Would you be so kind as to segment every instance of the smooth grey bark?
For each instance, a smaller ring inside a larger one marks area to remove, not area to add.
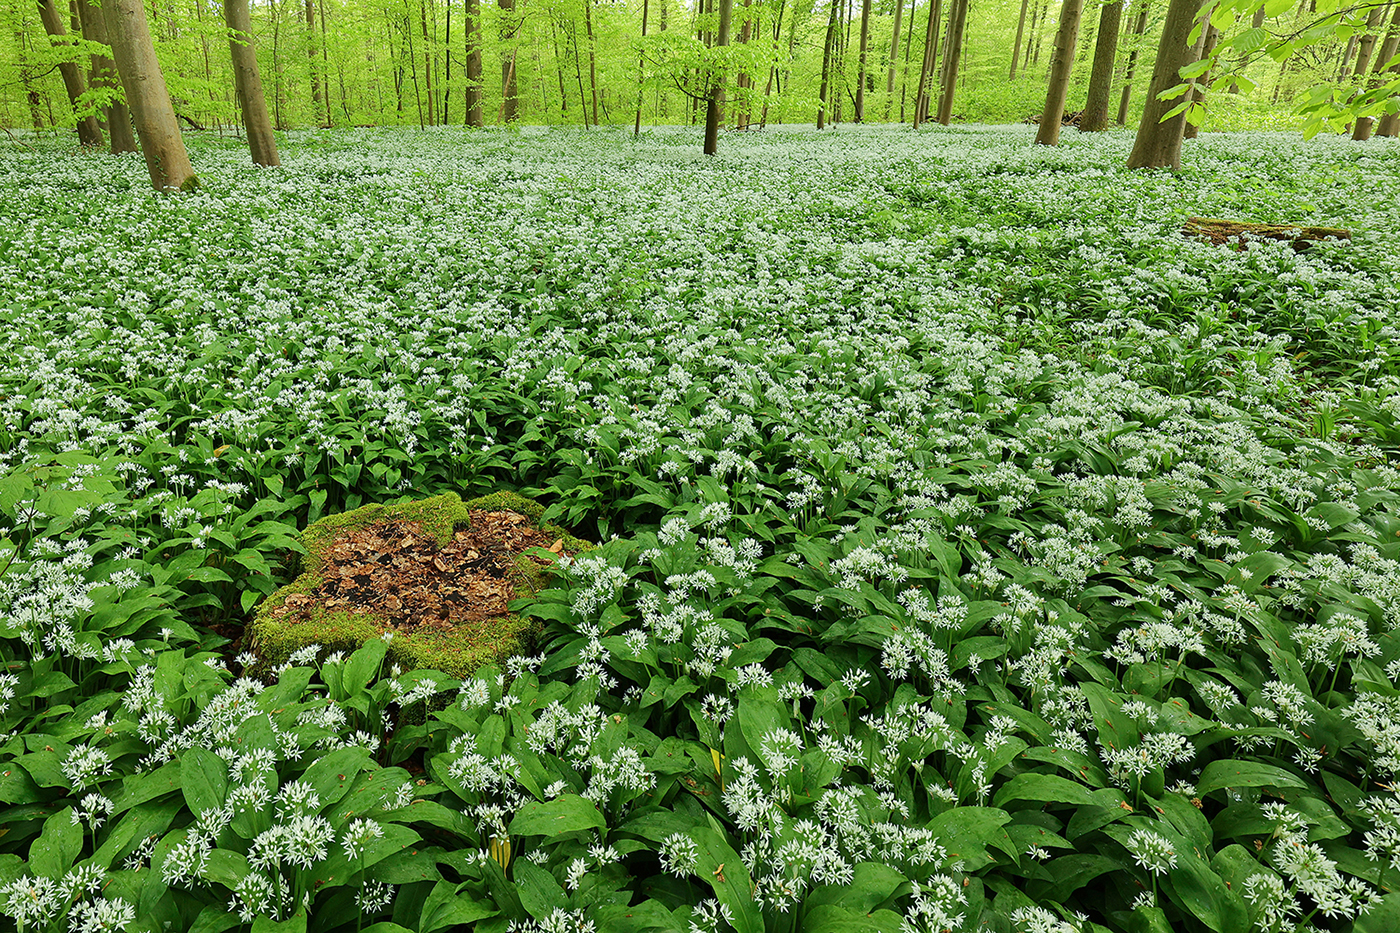
[[[1115,122],[1119,126],[1123,126],[1126,121],[1127,112],[1132,92],[1132,85],[1139,56],[1138,42],[1135,41],[1129,55],[1125,68],[1124,83]],[[1132,35],[1136,41],[1144,34],[1149,13],[1150,0],[1142,0],[1138,16],[1132,31]]]
[[[722,73],[714,78],[707,101],[704,155],[717,155],[719,128],[723,121],[725,98],[725,80]],[[720,0],[720,18],[715,46],[722,48],[729,45],[733,0]]]
[[[229,42],[234,75],[234,81],[252,159],[255,164],[269,167],[281,165],[273,129],[262,87],[258,66],[249,8],[249,0],[224,0],[224,18],[229,31]]]
[[[1067,98],[1069,81],[1073,66],[1080,21],[1083,8],[1083,0],[1063,0],[1050,68],[1046,99],[1035,141],[1042,145],[1057,145]]]
[[[953,104],[959,67],[963,50],[966,21],[969,0],[954,0],[950,9],[950,18],[944,60],[943,86],[939,101],[937,121],[946,127],[951,121]]]
[[[58,67],[71,105],[74,111],[77,133],[81,145],[88,147],[102,147],[103,137],[95,114],[79,117],[78,113],[84,103],[80,100],[87,90],[87,82],[82,70],[76,62],[60,62]],[[52,46],[61,46],[70,44],[67,32],[54,0],[39,0],[38,8],[43,26]]]
[[[1019,60],[1026,23],[1029,0],[1022,0],[1012,58],[1010,67],[1009,80],[1014,80],[1016,76],[1018,60]]]
[[[124,99],[115,99],[105,108],[111,154],[117,154],[137,151],[137,146],[131,123],[131,116]],[[76,4],[79,14],[81,27],[84,38],[105,46],[109,44],[105,22],[100,5],[88,0],[77,0]],[[92,60],[89,82],[93,87],[113,90],[120,96],[121,86],[114,62],[109,55],[94,54]]]
[[[854,122],[860,123],[864,121],[866,73],[871,8],[872,4],[871,0],[863,0],[859,42],[857,88],[855,100],[855,109]]]
[[[1181,152],[1185,115],[1183,111],[1163,120],[1163,116],[1183,102],[1185,91],[1165,101],[1157,99],[1159,93],[1181,83],[1180,70],[1192,62],[1193,44],[1188,41],[1199,6],[1199,0],[1170,0],[1158,49],[1157,58],[1133,149],[1127,161],[1128,168],[1157,168],[1168,167],[1178,171],[1181,166]]]
[[[1108,112],[1124,4],[1123,0],[1117,0],[1102,7],[1091,73],[1084,111],[1078,128],[1084,132],[1094,132],[1108,129]]]
[[[154,48],[142,0],[104,0],[103,12],[114,60],[153,185],[156,190],[193,190],[198,187],[198,179],[192,168]]]
[[[464,0],[465,38],[465,59],[464,66],[466,82],[464,93],[465,103],[465,124],[472,127],[480,128],[484,126],[482,99],[482,62],[480,14],[480,0]]]

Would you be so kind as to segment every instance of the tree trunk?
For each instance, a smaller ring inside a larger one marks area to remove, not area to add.
[[[249,8],[249,0],[224,0],[224,16],[228,30],[235,85],[253,163],[264,166],[279,166],[280,161],[259,73]]]
[[[1078,128],[1084,132],[1093,132],[1108,129],[1108,111],[1124,1],[1117,0],[1102,7],[1089,86],[1084,111]]]
[[[926,119],[931,89],[929,85],[937,58],[941,19],[941,0],[932,0],[929,6],[923,57],[921,63],[920,77],[916,90],[916,97],[912,122],[915,129]]]
[[[330,72],[328,56],[328,48],[324,0],[320,0],[318,4],[321,30],[320,41],[323,100],[325,115],[325,124],[328,128],[334,124],[330,96]],[[341,93],[342,103],[344,107],[343,72],[342,74],[342,88]]]
[[[634,128],[634,138],[639,137],[642,116],[643,96],[643,90],[645,79],[644,60],[643,56],[639,54],[637,103]],[[648,0],[643,0],[641,28],[641,37],[645,38],[647,34],[649,7]]]
[[[1203,60],[1212,54],[1219,40],[1219,30],[1213,26],[1207,26],[1203,31],[1204,42],[1198,44],[1197,60]],[[1203,88],[1209,84],[1209,72],[1206,72],[1192,82],[1192,99],[1194,103],[1200,103],[1206,98]],[[1199,133],[1199,124],[1188,121],[1183,131],[1184,139],[1196,139]]]
[[[858,123],[864,122],[867,56],[868,52],[870,19],[872,0],[863,0],[859,42],[857,86],[855,101],[854,121]]]
[[[502,41],[501,64],[503,100],[499,114],[499,122],[507,124],[516,122],[518,118],[518,108],[517,85],[515,65],[515,50],[506,44],[514,37],[516,29],[515,24],[511,23],[515,8],[515,0],[497,0],[498,9],[503,13],[500,31],[500,37]]]
[[[198,187],[198,180],[191,166],[153,45],[142,0],[104,0],[103,12],[114,59],[153,185],[156,190],[193,190]]]
[[[1013,55],[1010,67],[1009,80],[1015,81],[1017,66],[1021,51],[1026,22],[1029,0],[1022,0],[1013,51]]]
[[[884,118],[888,119],[892,104],[895,87],[896,69],[899,51],[900,31],[904,0],[895,0],[895,9],[893,30],[888,59],[888,66],[886,96],[884,112]]]
[[[819,108],[816,121],[818,131],[824,129],[827,110],[829,92],[831,88],[831,65],[837,25],[838,5],[839,0],[831,0],[830,16],[824,43],[821,78],[819,93]]]
[[[1182,83],[1178,72],[1192,61],[1193,45],[1188,41],[1198,10],[1198,0],[1170,0],[1147,97],[1132,151],[1127,162],[1128,168],[1171,168],[1178,171],[1181,166],[1181,148],[1186,114],[1182,112],[1164,120],[1163,116],[1183,102],[1184,92],[1165,101],[1157,100],[1158,93]]]
[[[1123,126],[1126,121],[1127,113],[1132,91],[1132,84],[1139,55],[1139,46],[1141,41],[1134,41],[1132,49],[1129,54],[1124,73],[1124,83],[1115,122],[1119,126]],[[1144,34],[1149,13],[1150,0],[1142,0],[1138,16],[1132,31],[1133,37],[1137,40]]]
[[[741,99],[734,121],[736,128],[740,130],[748,130],[751,112],[751,96],[748,92],[752,85],[752,78],[746,70],[741,70],[736,77],[736,86],[746,92]],[[744,0],[743,24],[740,32],[739,45],[748,45],[758,20],[750,0]]]
[[[1400,5],[1396,5],[1394,12],[1379,54],[1374,63],[1373,76],[1370,83],[1373,88],[1382,82],[1386,64],[1400,51]],[[1353,140],[1362,141],[1370,138],[1375,127],[1375,120],[1370,117],[1362,117],[1357,119],[1353,134]],[[1390,71],[1400,70],[1400,63],[1390,69]],[[1381,121],[1383,127],[1385,120],[1393,118],[1388,116]],[[1381,135],[1395,135],[1393,131]]]
[[[125,101],[114,101],[106,107],[107,121],[111,154],[117,154],[138,151],[132,130],[130,114]],[[85,39],[105,45],[109,44],[101,7],[86,0],[77,0],[82,32]],[[95,54],[92,58],[90,82],[93,87],[120,91],[120,82],[113,60],[107,55]]]
[[[424,49],[423,59],[425,64],[424,84],[425,88],[427,123],[433,126],[436,122],[436,114],[437,110],[433,72],[432,49],[428,25],[426,0],[420,0],[419,6],[421,35]]]
[[[1266,9],[1262,6],[1254,12],[1251,23],[1251,28],[1261,28],[1266,18]],[[1227,93],[1234,95],[1239,93],[1239,87],[1237,82],[1232,81]]]
[[[596,127],[599,123],[598,93],[596,71],[596,50],[591,11],[592,5],[591,0],[584,0],[586,35],[588,41],[590,84],[593,122]]]
[[[717,155],[719,127],[723,121],[725,82],[723,73],[713,79],[707,102],[704,155]],[[716,46],[722,48],[728,45],[729,41],[732,13],[732,0],[720,0],[720,16]]]
[[[464,0],[465,36],[465,67],[466,87],[464,93],[466,113],[465,125],[479,128],[484,127],[482,99],[482,61],[480,15],[480,0]]]
[[[956,82],[962,53],[968,4],[968,0],[954,0],[950,9],[950,16],[944,63],[945,72],[942,92],[940,96],[937,122],[945,126],[950,125]],[[1081,4],[1083,0],[1071,0]]]
[[[1034,54],[1032,60],[1034,64],[1038,64],[1040,59],[1041,50],[1043,42],[1043,35],[1045,24],[1048,20],[1049,6],[1049,0],[1043,0],[1040,7],[1040,29],[1034,33]]]
[[[1035,141],[1043,145],[1057,145],[1065,109],[1069,81],[1073,66],[1080,19],[1083,7],[1083,0],[1063,0],[1058,28],[1051,63],[1046,100]]]
[[[314,0],[305,0],[304,13],[307,30],[307,51],[312,104],[312,123],[319,121],[322,108],[321,101],[322,94],[318,56],[316,47],[317,43],[316,20]],[[226,1],[225,6],[225,16],[228,17],[228,5]]]
[[[1376,30],[1380,23],[1384,10],[1384,6],[1377,6],[1371,10],[1366,21],[1365,32],[1358,43],[1357,54],[1351,76],[1354,80],[1364,75],[1370,66],[1372,56],[1377,39]]]
[[[80,144],[86,147],[99,147],[103,145],[103,137],[95,114],[82,117],[78,116],[83,103],[80,99],[87,91],[86,80],[82,70],[76,62],[60,62],[59,69],[74,115]],[[41,19],[52,46],[62,46],[70,44],[65,27],[54,0],[39,0],[38,7]]]

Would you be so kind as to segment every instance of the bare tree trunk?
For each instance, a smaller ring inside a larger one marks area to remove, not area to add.
[[[760,117],[760,129],[766,126],[769,109],[768,97],[772,93],[778,70],[776,54],[774,60],[770,63],[769,74],[764,94],[764,102]],[[773,40],[776,47],[781,35],[781,31],[786,4],[786,0],[780,0],[778,11],[774,20],[773,33]]]
[[[1057,145],[1068,92],[1068,83],[1073,66],[1078,30],[1083,7],[1083,0],[1063,0],[1050,70],[1046,100],[1035,141],[1043,145]]]
[[[106,109],[111,154],[138,151],[132,130],[130,114],[125,101],[113,101]],[[105,45],[109,44],[101,7],[86,0],[76,0],[82,32],[85,39]],[[90,82],[93,87],[120,91],[120,82],[113,60],[105,54],[95,54],[92,58]]]
[[[739,106],[734,117],[734,124],[738,130],[748,130],[751,114],[751,96],[748,92],[752,86],[752,76],[745,70],[741,70],[736,77],[736,87],[743,89],[745,93],[741,98]],[[750,41],[753,30],[757,28],[758,16],[753,9],[751,0],[744,0],[743,9],[743,22],[739,38],[739,45],[747,45]]]
[[[718,133],[723,120],[725,97],[725,79],[722,73],[714,78],[708,97],[704,149],[704,155],[716,155],[718,150]],[[720,0],[720,16],[716,46],[722,48],[729,44],[732,13],[732,0]]]
[[[1117,0],[1102,7],[1089,86],[1084,111],[1078,128],[1084,132],[1103,131],[1108,127],[1108,111],[1124,1]]]
[[[411,13],[407,0],[405,0],[404,29],[406,40],[410,73],[414,88],[415,98],[420,126],[420,131],[425,128],[425,122],[422,97],[420,89],[416,67],[417,58],[413,43],[413,25]]]
[[[115,64],[121,80],[153,186],[160,191],[175,189],[190,191],[198,187],[198,180],[192,169],[154,49],[142,0],[104,0],[103,12]]]
[[[1188,41],[1198,9],[1198,0],[1170,0],[1157,53],[1157,59],[1133,149],[1127,162],[1128,168],[1171,168],[1178,171],[1181,166],[1181,148],[1185,118],[1184,111],[1164,120],[1163,116],[1182,102],[1185,92],[1165,101],[1157,99],[1158,93],[1182,83],[1178,72],[1192,61],[1193,46]]]
[[[637,102],[634,129],[634,138],[639,136],[642,117],[643,97],[643,88],[645,79],[644,58],[639,53]],[[643,0],[641,28],[641,37],[645,38],[647,34],[649,7],[648,0]]]
[[[895,83],[897,59],[898,61],[900,31],[904,0],[895,0],[894,24],[888,58],[888,66],[886,95],[883,118],[888,120],[892,106]]]
[[[591,99],[593,122],[595,126],[599,124],[598,105],[598,93],[596,71],[596,50],[591,11],[592,5],[591,0],[583,0],[585,16],[586,36],[588,43]]]
[[[1043,39],[1044,25],[1048,21],[1049,5],[1049,0],[1043,0],[1040,7],[1040,27],[1039,31],[1034,31],[1034,52],[1032,63],[1037,64],[1039,63]]]
[[[1213,26],[1209,26],[1203,30],[1203,40],[1198,42],[1197,60],[1203,60],[1211,55],[1219,41],[1219,30]],[[1209,72],[1203,74],[1192,82],[1192,97],[1193,103],[1201,103],[1205,97],[1204,87],[1209,84]],[[1183,131],[1184,139],[1197,139],[1199,132],[1199,125],[1188,121]]]
[[[857,87],[854,105],[854,121],[858,123],[864,122],[867,56],[868,52],[871,5],[871,0],[863,0],[859,41]]]
[[[1377,86],[1382,82],[1386,64],[1400,51],[1400,5],[1396,5],[1392,18],[1379,54],[1374,63],[1373,75],[1370,82],[1371,87]],[[1357,120],[1353,133],[1353,140],[1362,141],[1370,139],[1376,122],[1370,117],[1362,117]],[[1399,63],[1389,71],[1400,70]],[[1391,117],[1382,118],[1382,124]],[[1395,135],[1391,133],[1382,135]]]
[[[1020,56],[1027,15],[1029,0],[1022,0],[1009,75],[1009,80],[1015,80],[1018,61]]]
[[[82,104],[80,99],[87,91],[85,75],[77,62],[60,62],[58,67],[74,114],[80,144],[86,147],[101,147],[103,143],[102,133],[98,126],[96,115],[78,117]],[[62,46],[71,44],[61,16],[53,0],[39,0],[38,7],[41,19],[51,45]]]
[[[316,18],[314,0],[305,0],[304,13],[307,31],[306,38],[312,105],[312,123],[319,121],[322,94],[318,56],[316,47],[317,43]],[[225,8],[227,18],[227,2]]]
[[[320,42],[323,100],[325,115],[325,124],[328,128],[334,124],[330,93],[330,73],[326,24],[326,9],[324,0],[318,2],[321,32]],[[344,93],[342,85],[342,104],[344,107]]]
[[[950,9],[950,17],[944,62],[945,69],[943,86],[939,101],[937,121],[946,127],[951,122],[954,95],[963,46],[968,0],[954,0]]]
[[[436,122],[436,102],[433,73],[432,48],[428,26],[426,0],[420,0],[419,5],[421,34],[424,48],[423,58],[425,65],[424,81],[426,102],[427,123],[433,126]]]
[[[249,0],[224,0],[224,16],[228,30],[234,80],[253,163],[264,166],[279,166],[280,161],[259,73],[249,8]]]
[[[831,65],[837,25],[838,7],[839,0],[831,0],[831,6],[829,20],[823,50],[823,56],[821,78],[819,93],[819,107],[816,121],[818,130],[824,129],[827,111],[829,90],[831,90]]]
[[[497,0],[498,9],[502,11],[501,38],[503,44],[501,66],[503,99],[499,114],[499,122],[507,124],[516,122],[518,118],[518,95],[515,64],[515,48],[505,44],[513,39],[518,25],[511,22],[515,9],[515,0]]]
[[[1149,12],[1150,0],[1142,0],[1137,19],[1133,27],[1132,34],[1135,39],[1126,64],[1124,76],[1124,83],[1115,122],[1119,126],[1123,126],[1126,121],[1127,113],[1132,91],[1132,84],[1139,55],[1139,39],[1144,34]]]
[[[1370,66],[1371,58],[1377,39],[1376,31],[1384,11],[1384,6],[1377,6],[1370,11],[1365,27],[1366,31],[1359,41],[1357,55],[1351,77],[1357,79],[1364,75]]]
[[[931,90],[929,85],[937,58],[941,19],[941,0],[932,0],[929,7],[924,50],[916,93],[912,123],[915,129],[927,118],[928,106]]]
[[[465,73],[467,85],[464,92],[466,112],[465,117],[466,125],[478,128],[484,127],[482,99],[482,61],[480,11],[480,0],[464,0],[465,36]]]

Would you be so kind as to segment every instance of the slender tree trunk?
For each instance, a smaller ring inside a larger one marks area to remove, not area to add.
[[[313,123],[319,121],[319,116],[322,109],[321,98],[322,93],[317,48],[317,36],[314,0],[305,0],[304,11],[306,26],[306,40],[312,105]]]
[[[482,64],[480,0],[464,0],[465,38],[465,61],[464,65],[466,81],[464,93],[466,111],[465,116],[465,125],[481,129],[484,125],[482,99]]]
[[[1114,67],[1124,5],[1123,0],[1118,0],[1102,7],[1093,63],[1084,111],[1078,128],[1084,132],[1107,130],[1109,101],[1112,88]]]
[[[912,38],[916,15],[916,0],[910,0],[910,14],[908,20],[906,38],[904,46],[904,58],[901,78],[900,101],[900,122],[904,122],[906,113],[908,81],[910,66],[910,52],[912,45]]]
[[[1068,91],[1068,85],[1074,62],[1078,30],[1083,7],[1083,0],[1063,0],[1050,70],[1046,101],[1036,136],[1036,143],[1044,145],[1058,145]]]
[[[567,123],[567,111],[568,105],[566,85],[564,70],[565,58],[560,46],[558,37],[559,27],[556,16],[552,15],[550,19],[551,37],[554,49],[556,66],[556,71],[560,93],[561,116]]]
[[[766,126],[769,110],[769,97],[772,92],[777,77],[778,69],[776,51],[774,59],[770,64],[768,80],[765,89],[763,106],[760,118],[760,129]],[[787,0],[780,0],[778,11],[774,21],[773,38],[775,49],[780,39],[783,20]]]
[[[924,50],[916,92],[912,122],[915,129],[927,118],[929,100],[931,95],[930,83],[934,67],[937,60],[939,33],[941,22],[940,8],[942,0],[931,0],[928,12]]]
[[[413,42],[413,25],[411,11],[406,0],[405,0],[404,29],[406,40],[410,73],[414,88],[415,98],[420,126],[420,131],[424,129],[426,124],[423,105],[423,101],[416,69],[417,57]]]
[[[1387,64],[1400,50],[1400,4],[1397,3],[1379,54],[1375,60],[1370,86],[1375,87],[1382,83]],[[1373,117],[1360,117],[1356,122],[1353,132],[1353,140],[1362,141],[1369,139],[1376,125]],[[1392,71],[1400,70],[1400,63],[1390,69]],[[1381,124],[1391,117],[1384,117]],[[1395,135],[1393,133],[1383,135]]]
[[[821,78],[819,93],[819,107],[817,117],[817,129],[822,130],[825,126],[829,92],[831,88],[831,67],[837,26],[838,6],[839,0],[831,0],[830,15],[823,50],[823,56]]]
[[[1208,26],[1203,31],[1203,41],[1198,43],[1197,60],[1203,60],[1212,54],[1219,40],[1219,30],[1213,26]],[[1202,103],[1206,97],[1203,88],[1209,84],[1209,71],[1192,81],[1192,97],[1193,103]],[[1197,139],[1199,132],[1199,124],[1188,121],[1183,131],[1184,139]]]
[[[321,30],[320,43],[323,100],[325,116],[325,124],[328,128],[334,125],[333,114],[330,98],[330,74],[326,22],[326,10],[324,0],[320,0],[318,4]],[[342,87],[342,104],[344,101],[344,92]]]
[[[518,96],[515,63],[515,50],[509,43],[514,38],[517,27],[512,21],[515,9],[515,0],[497,0],[498,9],[502,12],[502,19],[500,37],[502,41],[501,64],[503,100],[499,114],[499,122],[506,124],[517,122],[518,117]]]
[[[577,37],[576,22],[570,21],[569,26],[572,55],[575,65],[576,77],[580,98],[580,111],[583,124],[586,130],[590,127],[588,105],[581,69],[582,58]]]
[[[1015,81],[1018,61],[1020,57],[1024,32],[1026,23],[1029,0],[1022,0],[1010,68],[1009,79]]]
[[[129,110],[124,101],[114,101],[106,107],[107,123],[111,154],[117,154],[137,151]],[[77,0],[81,29],[84,39],[109,46],[106,27],[101,7],[86,0]],[[94,54],[92,60],[89,82],[94,87],[115,91],[120,90],[120,82],[113,60],[106,54]]]
[[[433,74],[432,47],[428,25],[426,0],[420,0],[419,5],[421,35],[424,48],[423,60],[425,65],[424,81],[426,104],[427,123],[432,126],[436,121],[436,100]]]
[[[1358,43],[1358,50],[1354,67],[1351,73],[1352,79],[1358,79],[1365,75],[1370,66],[1372,56],[1377,39],[1376,30],[1380,23],[1385,7],[1377,6],[1370,11],[1365,27],[1366,31]]]
[[[743,89],[745,93],[741,98],[734,119],[734,124],[738,130],[748,130],[751,110],[749,90],[752,84],[752,78],[746,70],[741,70],[736,77],[736,87]],[[743,9],[743,22],[739,38],[739,45],[747,45],[750,40],[756,21],[750,0],[744,0]]]
[[[113,56],[153,185],[156,190],[193,190],[198,187],[198,180],[191,166],[153,45],[142,0],[104,0],[103,12]]]
[[[278,3],[274,1],[270,5],[273,27],[273,66],[274,88],[273,102],[274,108],[274,123],[277,130],[286,130],[286,110],[283,105],[284,101],[283,93],[285,85],[283,79],[284,73],[282,65],[280,36],[281,13]],[[315,118],[313,109],[313,123]]]
[[[96,115],[78,116],[83,104],[80,99],[87,91],[85,75],[77,62],[60,62],[59,69],[74,115],[80,144],[86,147],[102,147],[103,137],[98,125]],[[65,27],[54,0],[39,0],[38,7],[41,19],[52,46],[62,46],[71,44]]]
[[[642,119],[643,93],[645,79],[644,58],[639,52],[637,102],[634,127],[634,138],[639,137],[641,123]],[[643,0],[641,28],[641,36],[643,40],[647,35],[649,5],[648,0]]]
[[[1039,63],[1043,41],[1044,28],[1048,18],[1050,0],[1043,0],[1039,8],[1040,18],[1040,29],[1034,33],[1034,52],[1032,60],[1033,65]]]
[[[1156,63],[1133,149],[1127,162],[1128,168],[1171,168],[1178,171],[1181,166],[1181,148],[1185,118],[1184,111],[1164,120],[1162,116],[1183,102],[1184,92],[1165,101],[1157,99],[1158,93],[1182,83],[1178,72],[1192,61],[1193,45],[1188,41],[1198,9],[1198,0],[1170,0],[1158,49]]]
[[[888,120],[892,107],[899,50],[900,31],[904,0],[895,0],[894,22],[888,60],[887,85],[883,119]]]
[[[1139,53],[1140,37],[1144,34],[1149,12],[1150,0],[1142,0],[1137,19],[1134,24],[1132,34],[1135,39],[1126,64],[1124,76],[1124,83],[1115,122],[1119,126],[1123,126],[1126,121],[1128,108],[1131,97],[1133,80]]]
[[[725,77],[722,73],[714,78],[707,100],[706,125],[704,145],[704,155],[716,155],[718,150],[718,133],[724,119],[725,91]],[[733,0],[720,0],[720,10],[716,46],[722,48],[729,44],[731,25]]]
[[[253,163],[264,166],[279,166],[280,161],[259,73],[248,0],[224,0],[224,16],[228,30],[235,85]]]
[[[586,35],[588,43],[589,65],[590,76],[589,80],[592,103],[593,122],[595,126],[599,124],[598,90],[596,72],[596,49],[591,12],[592,6],[591,0],[584,0]]]
[[[944,61],[945,69],[944,81],[939,103],[937,122],[947,127],[951,121],[956,82],[962,54],[968,5],[968,0],[954,0],[950,9],[950,20]]]
[[[871,0],[863,0],[859,38],[858,61],[857,87],[854,105],[854,122],[860,123],[864,122],[865,110],[866,72],[868,50],[871,7]]]

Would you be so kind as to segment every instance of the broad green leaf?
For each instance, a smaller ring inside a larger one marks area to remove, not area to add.
[[[1234,787],[1302,788],[1307,786],[1306,782],[1292,773],[1271,765],[1241,760],[1223,759],[1207,764],[1196,784],[1197,794],[1202,797],[1217,790]]]
[[[30,848],[30,867],[36,876],[56,880],[62,877],[75,863],[83,848],[83,827],[74,820],[74,811],[70,808],[65,808],[46,819],[40,835]]]
[[[556,836],[566,833],[603,828],[605,824],[603,815],[591,801],[575,794],[567,794],[550,801],[529,803],[520,809],[510,822],[509,830],[512,835]]]
[[[203,747],[195,746],[185,751],[181,757],[180,782],[186,802],[196,816],[223,805],[228,787],[227,767],[223,759]]]

